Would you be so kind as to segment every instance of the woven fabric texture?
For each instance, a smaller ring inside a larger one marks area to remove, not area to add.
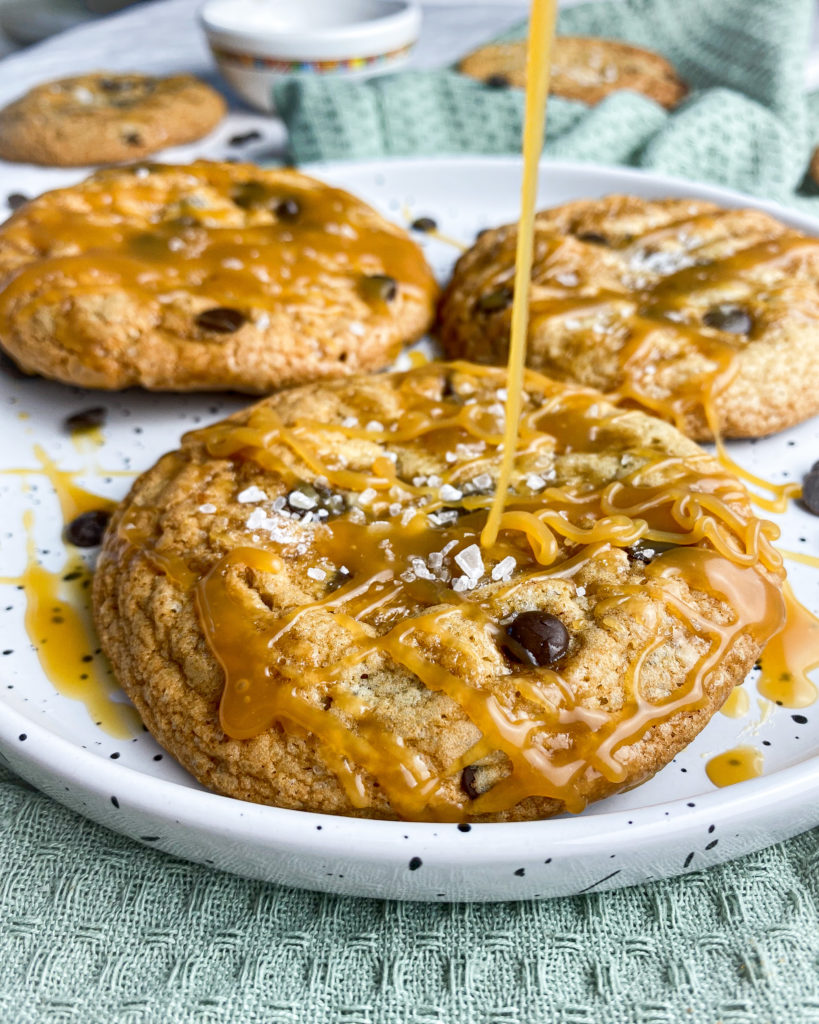
[[[150,851],[70,813],[0,767],[0,1023],[5,1024],[485,1024],[763,1024],[819,1024],[819,830],[712,871],[626,890],[537,903],[473,905],[416,905],[348,899],[290,890],[230,877]],[[819,96],[805,100],[801,88],[811,0],[624,0],[569,9],[561,17],[561,30],[623,37],[667,52],[696,91],[671,115],[640,96],[620,93],[594,109],[556,99],[551,105],[549,152],[556,156],[630,163],[730,185],[792,202],[805,174],[811,142],[819,141]],[[515,90],[493,92],[450,71],[402,75],[368,84],[288,82],[279,92],[279,105],[289,122],[294,156],[298,160],[412,154],[518,151],[523,97]],[[803,183],[800,202],[816,205],[819,190]]]
[[[719,868],[637,888],[551,901],[477,905],[400,904],[299,892],[223,875],[147,850],[65,810],[0,768],[0,1019],[5,1024],[370,1024],[765,1024],[815,1024],[819,1019],[819,836],[812,833]]]
[[[813,0],[610,0],[569,8],[561,12],[559,32],[621,38],[668,55],[692,90],[687,100],[671,114],[637,93],[617,92],[595,108],[554,97],[549,102],[547,156],[611,163],[625,163],[671,174],[714,182],[785,202],[793,200],[808,164],[812,136],[803,86]],[[492,89],[448,69],[401,74],[361,83],[311,78],[286,80],[276,90],[277,105],[289,127],[292,158],[297,162],[419,154],[519,152],[524,103],[521,89]]]

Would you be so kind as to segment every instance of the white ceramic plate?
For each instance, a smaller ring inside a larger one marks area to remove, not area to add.
[[[290,885],[350,894],[424,900],[507,900],[600,890],[700,869],[751,851],[819,823],[819,706],[797,712],[758,702],[752,675],[747,682],[752,710],[738,721],[717,714],[701,736],[652,781],[634,791],[591,806],[583,815],[530,823],[466,826],[369,821],[315,815],[243,803],[204,791],[144,733],[117,740],[96,727],[83,704],[58,694],[44,674],[23,625],[25,597],[12,583],[1,587],[0,750],[15,771],[59,801],[102,824],[169,853],[238,873]],[[86,486],[117,498],[127,490],[127,478],[107,476],[105,469],[145,469],[192,425],[218,418],[244,404],[238,397],[90,393],[40,380],[17,380],[0,377],[0,468],[31,467],[32,476],[0,475],[0,576],[19,575],[25,564],[24,508],[33,507],[33,531],[41,562],[54,570],[64,563],[59,510],[49,482],[39,473],[35,446],[40,445],[64,468],[85,468]],[[478,229],[516,217],[521,163],[514,158],[466,158],[335,165],[313,170],[358,194],[399,222],[431,214],[445,234],[470,242]],[[728,191],[622,170],[557,163],[543,165],[541,203],[622,191],[651,197],[693,195],[732,205],[753,202]],[[774,480],[798,479],[819,456],[818,420],[763,441],[731,445],[738,461]],[[718,791],[703,771],[707,757],[740,743],[756,745],[765,753],[764,777]],[[110,411],[103,448],[78,451],[61,426],[66,415],[97,404]],[[819,521],[794,504],[780,520],[783,548],[819,552]],[[819,612],[819,571],[789,563],[794,590],[807,605]],[[457,253],[451,246],[421,236],[431,261],[443,279]],[[818,235],[819,223],[777,209],[781,218]]]

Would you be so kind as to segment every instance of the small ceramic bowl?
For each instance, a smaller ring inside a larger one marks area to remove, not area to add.
[[[359,78],[391,72],[404,64],[419,35],[421,14],[417,0],[247,0],[208,0],[200,11],[200,19],[221,73],[234,89],[252,106],[268,112],[274,111],[273,86],[284,75],[325,75],[337,78]]]

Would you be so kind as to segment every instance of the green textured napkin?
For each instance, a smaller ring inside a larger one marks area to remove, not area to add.
[[[608,163],[624,163],[686,177],[720,183],[780,201],[792,201],[806,171],[811,142],[804,89],[804,71],[810,36],[811,0],[611,0],[569,8],[560,14],[559,32],[620,38],[655,49],[669,57],[693,91],[673,113],[634,92],[617,92],[596,107],[551,97],[546,155]],[[405,73],[365,82],[330,81],[319,77],[286,80],[276,88],[276,104],[289,127],[291,155],[296,162],[425,154],[519,152],[525,98],[521,89],[492,89],[446,68],[439,71]]]
[[[632,889],[537,903],[440,906],[346,899],[289,890],[223,875],[145,849],[62,808],[0,766],[0,1024],[542,1024],[819,1024],[819,830],[714,870]],[[551,102],[549,153],[559,156],[629,163],[716,181],[785,200],[792,199],[807,166],[810,140],[819,141],[819,96],[806,103],[801,88],[811,0],[624,0],[570,9],[561,16],[562,31],[621,36],[666,52],[697,91],[672,115],[637,95],[618,94],[594,109],[556,99]],[[403,75],[365,85],[288,82],[277,98],[290,126],[293,154],[299,160],[425,153],[518,151],[523,97],[515,90],[492,92],[451,72]]]

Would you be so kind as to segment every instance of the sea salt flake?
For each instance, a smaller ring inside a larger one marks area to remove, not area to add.
[[[202,503],[198,508],[198,512],[205,514],[211,514],[216,512],[216,506],[211,503]]]
[[[546,486],[546,482],[542,476],[534,473],[531,473],[526,476],[525,481],[527,487],[533,491],[540,491]]]
[[[576,587],[576,595],[579,596],[585,596],[586,592],[586,587],[584,586],[580,586]]]
[[[484,565],[480,548],[477,544],[472,544],[456,555],[454,560],[471,581],[480,579],[484,572]]]
[[[263,331],[269,327],[270,323],[270,316],[266,313],[262,313],[255,319],[255,326],[258,330]]]
[[[448,502],[457,501],[462,498],[463,492],[457,488],[449,484],[444,484],[439,490],[438,494],[441,500]]]
[[[375,420],[370,420],[366,425],[365,429],[369,431],[378,432],[383,432],[384,428],[383,424],[379,421]]]
[[[516,567],[516,560],[511,556],[505,556],[493,569],[491,573],[491,577],[493,581],[498,581],[503,579],[507,579]]]
[[[456,592],[463,592],[469,589],[469,579],[465,576],[456,577],[452,582],[452,589]]]
[[[295,490],[289,493],[287,500],[291,507],[301,510],[309,510],[315,508],[317,502],[315,498],[299,490]]]
[[[359,494],[358,500],[360,505],[366,505],[371,503],[377,496],[377,490],[368,487]]]
[[[358,321],[352,321],[348,326],[349,332],[355,336],[361,337],[365,335],[366,331],[364,324]]]
[[[240,260],[234,257],[229,257],[222,260],[222,267],[231,270],[240,270],[244,269],[244,263]]]
[[[359,426],[359,421],[357,417],[353,416],[349,416],[344,418],[341,422],[341,426],[345,428],[355,428]]]
[[[439,552],[433,552],[429,554],[427,561],[429,565],[432,569],[438,569],[442,567],[443,563],[443,555]]]
[[[578,285],[579,281],[578,275],[573,272],[561,272],[556,274],[555,275],[555,280],[564,287],[574,287]]]
[[[442,486],[443,482],[441,477],[437,475],[433,474],[427,478],[427,482],[428,486],[432,488],[437,488]]]
[[[493,480],[490,474],[484,473],[475,477],[470,483],[471,487],[479,491],[485,491],[491,489],[493,485]]]
[[[267,494],[256,485],[251,485],[240,492],[237,496],[237,501],[241,503],[252,503],[267,500]]]
[[[319,567],[311,567],[307,569],[307,576],[317,581],[322,581],[326,578],[327,574],[325,570]]]

